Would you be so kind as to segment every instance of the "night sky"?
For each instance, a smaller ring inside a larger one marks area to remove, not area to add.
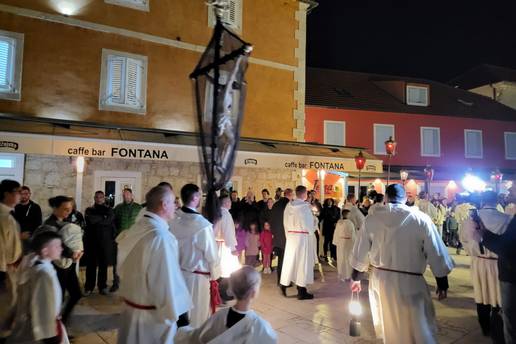
[[[307,65],[314,67],[427,78],[445,82],[473,67],[485,63],[516,69],[516,12],[514,8],[495,6],[499,2],[485,2],[486,8],[474,8],[466,2],[455,8],[444,7],[439,9],[409,6],[403,7],[385,6],[351,6],[349,0],[318,0],[319,6],[308,15],[307,30]]]

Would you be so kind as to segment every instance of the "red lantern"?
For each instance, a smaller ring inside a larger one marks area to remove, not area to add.
[[[428,181],[432,181],[433,179],[434,171],[429,164],[428,164],[424,170],[425,176]]]
[[[499,183],[501,182],[503,178],[503,175],[498,169],[492,173],[492,178],[495,183]]]
[[[385,144],[386,154],[390,156],[395,155],[396,151],[397,142],[392,139],[392,135],[391,137],[390,135],[389,140],[385,141]]]
[[[363,155],[361,151],[354,157],[356,167],[359,171],[363,169],[365,165],[366,161],[366,159]]]

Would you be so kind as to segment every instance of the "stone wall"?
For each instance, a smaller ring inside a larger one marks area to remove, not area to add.
[[[82,202],[82,211],[93,203],[94,187],[94,171],[137,171],[142,173],[142,196],[153,186],[162,181],[169,181],[178,192],[185,183],[199,183],[200,173],[199,163],[166,161],[154,161],[92,158],[87,160],[83,179]],[[30,154],[26,155],[24,181],[32,190],[32,199],[41,205],[45,217],[51,212],[47,202],[50,197],[58,195],[67,195],[75,198],[76,174],[73,163],[70,157]],[[284,169],[254,168],[236,167],[233,175],[242,179],[241,193],[245,194],[249,189],[255,192],[257,199],[261,198],[260,191],[266,187],[273,195],[275,189],[280,185],[283,189],[289,187],[294,188],[301,180],[301,171]]]

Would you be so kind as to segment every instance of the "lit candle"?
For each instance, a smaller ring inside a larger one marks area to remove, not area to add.
[[[361,324],[359,318],[362,314],[362,306],[359,300],[359,292],[352,292],[351,299],[348,306],[348,309],[351,316],[349,331],[349,335],[353,337],[359,337],[361,330]]]

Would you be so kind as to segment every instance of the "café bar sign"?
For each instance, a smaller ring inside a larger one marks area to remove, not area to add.
[[[70,156],[83,156],[89,158],[105,158],[192,162],[200,162],[197,146],[152,143],[146,142],[124,141],[32,134],[0,132],[0,152]],[[291,170],[322,170],[346,172],[357,172],[353,159],[295,155],[289,154],[270,153],[238,151],[235,163],[237,167],[264,168],[271,168]],[[365,170],[374,173],[381,173],[383,169],[381,160],[368,160]]]

